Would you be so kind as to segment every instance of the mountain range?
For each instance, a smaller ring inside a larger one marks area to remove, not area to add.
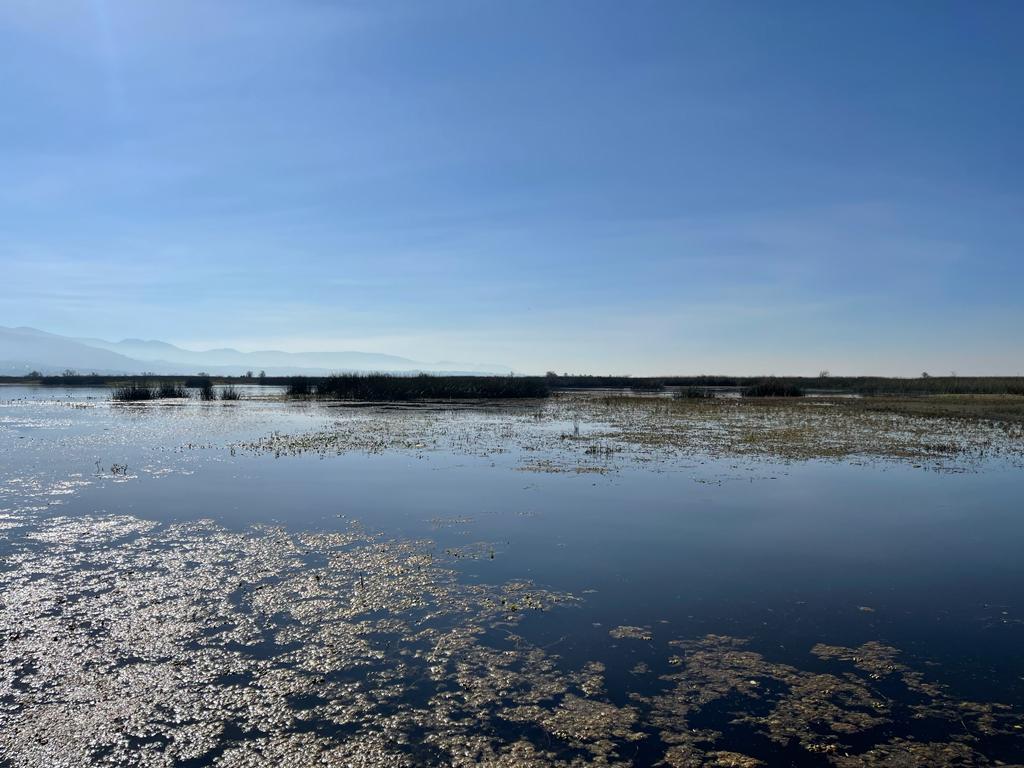
[[[291,352],[272,350],[244,352],[234,349],[189,350],[158,340],[126,339],[114,342],[99,339],[62,336],[27,327],[9,328],[0,326],[0,375],[23,375],[35,370],[44,374],[57,374],[69,369],[81,373],[96,373],[105,375],[150,373],[191,375],[201,372],[219,375],[240,375],[250,371],[257,373],[262,371],[270,376],[293,375],[323,375],[339,372],[435,373],[456,374],[501,374],[512,373],[507,366],[492,364],[475,364],[446,361],[425,362],[388,354],[355,351]]]

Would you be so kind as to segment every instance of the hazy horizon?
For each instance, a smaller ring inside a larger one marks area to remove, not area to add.
[[[0,159],[5,171],[0,197],[0,323],[78,337],[159,339],[189,349],[374,352],[416,359],[499,362],[520,372],[790,374],[1024,374],[1024,277],[1020,123],[1024,52],[1018,42],[1024,7],[1017,3],[951,4],[650,3],[643,15],[616,3],[218,3],[137,4],[99,0],[56,5],[15,0],[0,7]]]
[[[33,370],[52,375],[71,370],[78,374],[93,372],[107,374],[148,372],[163,375],[192,375],[201,369],[213,371],[219,375],[235,375],[265,369],[273,376],[298,374],[315,376],[344,371],[455,374],[468,373],[490,375],[514,374],[528,376],[551,372],[569,375],[589,373],[556,368],[543,371],[516,370],[497,361],[418,360],[366,350],[312,349],[289,351],[274,349],[240,349],[223,345],[208,347],[185,347],[157,339],[104,339],[55,335],[30,327],[6,328],[0,325],[0,375],[23,375]],[[858,377],[888,376],[870,371],[829,370],[786,371],[772,368],[737,370],[697,370],[684,368],[643,374],[611,369],[594,375],[651,377],[696,376],[757,377],[761,376]],[[41,346],[33,341],[18,354],[11,355],[11,338],[4,332],[13,332],[16,337],[22,332],[31,340],[39,333],[82,345],[79,353],[85,350],[113,352],[142,365],[132,369],[120,368],[109,360],[92,361],[65,357],[63,352],[40,354]],[[981,374],[970,371],[932,369],[897,375],[896,378],[997,376],[1020,376],[1024,374],[1010,372]],[[281,360],[282,354],[296,359]],[[161,363],[155,369],[150,363]],[[169,343],[173,352],[165,350]]]

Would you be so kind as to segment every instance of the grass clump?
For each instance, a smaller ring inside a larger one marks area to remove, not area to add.
[[[773,378],[769,378],[756,383],[744,388],[741,394],[745,397],[801,397],[805,394],[802,389],[794,383]]]
[[[112,400],[120,402],[138,402],[154,400],[158,397],[158,390],[151,389],[148,385],[134,381],[115,388],[112,394]]]
[[[287,396],[292,397],[303,397],[313,394],[313,388],[308,377],[293,377],[288,382]]]
[[[189,391],[179,382],[165,381],[161,381],[157,389],[157,397],[162,398],[189,398]]]
[[[225,401],[236,401],[241,399],[241,393],[232,385],[226,385],[220,393],[220,400]]]
[[[216,393],[212,381],[209,377],[198,377],[187,381],[188,385],[197,390],[199,399],[206,402],[213,401],[217,399]]]
[[[137,380],[132,380],[115,388],[112,394],[112,400],[120,402],[140,402],[160,399],[183,398],[189,398],[189,391],[178,382],[167,380],[159,381],[156,385],[152,385],[148,382]]]

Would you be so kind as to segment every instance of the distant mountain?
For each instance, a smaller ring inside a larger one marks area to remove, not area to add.
[[[193,374],[200,371],[223,375],[233,375],[262,370],[269,375],[288,375],[295,374],[322,375],[334,372],[370,371],[404,373],[429,372],[438,373],[493,374],[512,373],[507,366],[451,362],[429,363],[392,355],[354,351],[289,353],[275,350],[243,352],[231,348],[197,351],[184,349],[163,341],[132,339],[113,342],[92,338],[70,338],[30,328],[7,328],[0,326],[0,374],[17,375],[37,370],[43,373],[56,373],[70,368],[80,372]]]
[[[128,339],[117,342],[109,342],[97,339],[81,338],[75,341],[143,361],[158,361],[210,367],[221,366],[243,366],[256,369],[287,368],[334,370],[414,371],[425,370],[467,370],[491,373],[511,371],[507,367],[470,364],[454,362],[427,363],[389,354],[347,351],[343,352],[315,352],[291,353],[274,350],[243,352],[229,348],[199,351],[187,350],[165,342],[152,340]]]
[[[0,375],[24,375],[34,370],[50,374],[69,369],[107,374],[142,372],[141,362],[115,352],[90,347],[75,340],[30,328],[7,328],[0,326]]]

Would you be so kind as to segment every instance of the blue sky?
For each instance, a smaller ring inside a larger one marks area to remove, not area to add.
[[[136,2],[7,0],[0,8],[0,321],[74,335],[159,338],[191,347],[377,350],[421,359],[501,362],[525,372],[720,373],[1024,373],[1024,60],[1022,3],[605,2],[598,0],[487,2]]]

